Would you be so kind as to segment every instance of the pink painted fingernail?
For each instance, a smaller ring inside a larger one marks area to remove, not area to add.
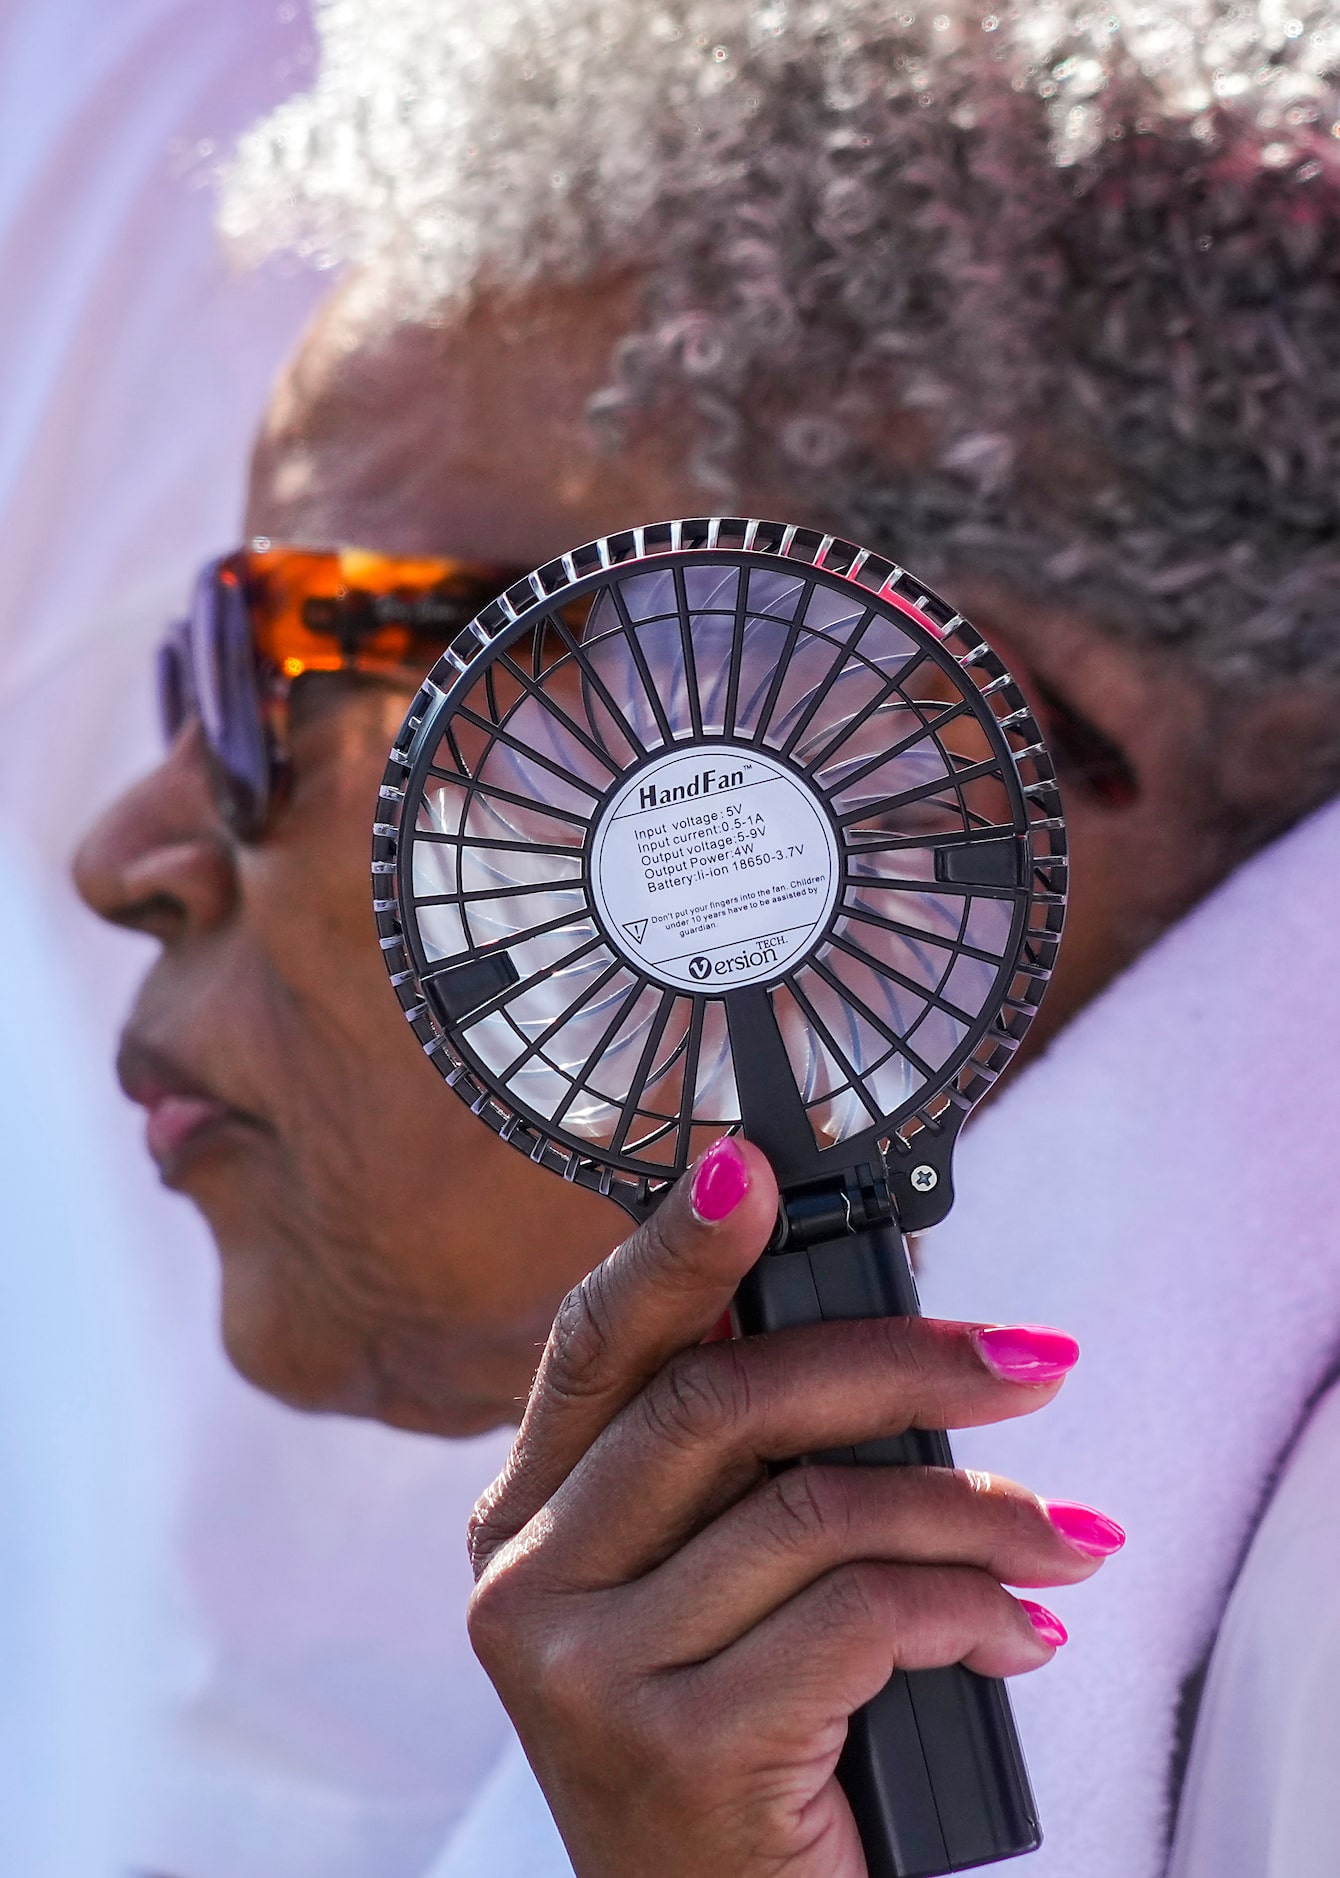
[[[1081,1504],[1056,1501],[1043,1501],[1044,1507],[1051,1522],[1063,1538],[1077,1550],[1089,1557],[1107,1557],[1120,1550],[1126,1542],[1126,1534],[1121,1526],[1097,1510]]]
[[[973,1331],[973,1341],[984,1363],[995,1375],[1012,1382],[1035,1385],[1053,1381],[1066,1374],[1079,1359],[1079,1346],[1071,1336],[1054,1329],[1032,1325],[987,1327]]]
[[[741,1202],[749,1190],[749,1166],[736,1142],[731,1137],[723,1137],[704,1154],[693,1177],[690,1192],[691,1205],[699,1220],[706,1224],[715,1224],[725,1219]]]
[[[1045,1607],[1028,1599],[1018,1599],[1020,1604],[1039,1637],[1052,1648],[1058,1648],[1068,1642],[1068,1632],[1058,1617]]]

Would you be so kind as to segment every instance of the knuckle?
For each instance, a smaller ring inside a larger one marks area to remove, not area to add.
[[[938,1566],[925,1574],[924,1600],[930,1610],[940,1608],[960,1613],[965,1620],[976,1622],[987,1616],[999,1601],[1001,1588],[996,1580],[985,1570],[975,1565],[960,1564]]]
[[[568,1400],[586,1400],[606,1389],[616,1366],[617,1337],[609,1302],[607,1267],[598,1266],[567,1294],[556,1316],[543,1369],[546,1388],[555,1395]]]
[[[467,1607],[467,1629],[473,1651],[502,1694],[523,1690],[527,1701],[559,1720],[576,1723],[597,1713],[607,1676],[597,1612],[582,1600],[536,1589],[525,1570],[524,1560],[502,1556],[477,1584]]]
[[[883,1588],[877,1568],[867,1563],[846,1565],[829,1574],[825,1582],[821,1613],[824,1624],[834,1632],[873,1629],[886,1613],[887,1600],[881,1593]]]
[[[482,1501],[474,1507],[467,1524],[467,1549],[473,1576],[478,1581],[492,1558],[498,1543],[498,1532],[493,1508]]]
[[[524,1673],[527,1704],[542,1711],[551,1732],[570,1739],[598,1740],[626,1734],[627,1699],[617,1659],[609,1654],[599,1605],[578,1614],[565,1604],[550,1615],[549,1621],[528,1639]]]
[[[479,1580],[500,1548],[513,1536],[514,1527],[506,1512],[507,1470],[479,1498],[469,1516],[466,1535],[468,1553],[474,1577]]]
[[[729,1343],[682,1351],[659,1374],[642,1397],[644,1413],[654,1437],[680,1449],[718,1444],[749,1417],[750,1395],[748,1372]]]
[[[910,1382],[924,1381],[935,1373],[934,1346],[928,1346],[925,1331],[925,1320],[900,1317],[892,1317],[879,1320],[878,1328],[890,1357],[903,1378]]]
[[[908,1415],[922,1426],[943,1426],[951,1403],[961,1396],[966,1385],[963,1342],[955,1330],[921,1318],[891,1318],[878,1321],[877,1330],[886,1362],[891,1365],[899,1396]],[[969,1378],[973,1383],[987,1374],[975,1359]]]
[[[850,1535],[852,1520],[850,1503],[842,1487],[825,1470],[803,1465],[789,1468],[774,1477],[765,1491],[772,1501],[770,1527],[784,1547],[804,1554],[812,1551],[822,1544],[843,1544]]]
[[[532,1685],[550,1710],[576,1717],[590,1707],[598,1680],[591,1648],[592,1640],[585,1631],[568,1621],[548,1626],[543,1638],[537,1639],[530,1668]]]
[[[945,1655],[951,1646],[956,1657],[998,1627],[1012,1600],[990,1573],[975,1566],[942,1566],[925,1574],[917,1584],[912,1613],[917,1632],[931,1644],[941,1644],[938,1654]]]
[[[831,1571],[823,1581],[814,1616],[815,1634],[832,1648],[887,1651],[894,1665],[911,1670],[934,1668],[967,1658],[985,1642],[1012,1635],[1018,1622],[1011,1597],[989,1573],[967,1566],[900,1566],[860,1560]]]
[[[501,1672],[523,1646],[526,1627],[525,1610],[514,1573],[496,1567],[484,1575],[476,1585],[467,1607],[467,1630],[472,1648],[481,1663],[491,1675]]]

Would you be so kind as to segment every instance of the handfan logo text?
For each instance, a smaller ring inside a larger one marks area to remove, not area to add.
[[[650,810],[714,793],[743,787],[745,780],[745,770],[741,769],[720,773],[711,768],[704,768],[686,784],[677,784],[667,788],[658,788],[654,783],[643,786],[639,792],[639,809]]]

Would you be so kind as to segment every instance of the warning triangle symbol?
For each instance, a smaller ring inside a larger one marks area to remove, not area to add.
[[[628,933],[635,943],[640,944],[644,937],[648,922],[645,918],[626,924],[624,929]]]

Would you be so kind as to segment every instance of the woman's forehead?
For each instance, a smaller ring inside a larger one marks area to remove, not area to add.
[[[607,381],[615,348],[631,317],[627,294],[593,283],[559,291],[538,287],[501,305],[481,303],[436,328],[353,316],[338,294],[309,332],[279,382],[257,439],[248,498],[247,532],[282,540],[354,542],[396,553],[438,553],[532,565],[599,533],[703,504],[681,467],[688,453],[669,427],[647,426],[627,448],[611,449],[588,417],[588,403]]]

